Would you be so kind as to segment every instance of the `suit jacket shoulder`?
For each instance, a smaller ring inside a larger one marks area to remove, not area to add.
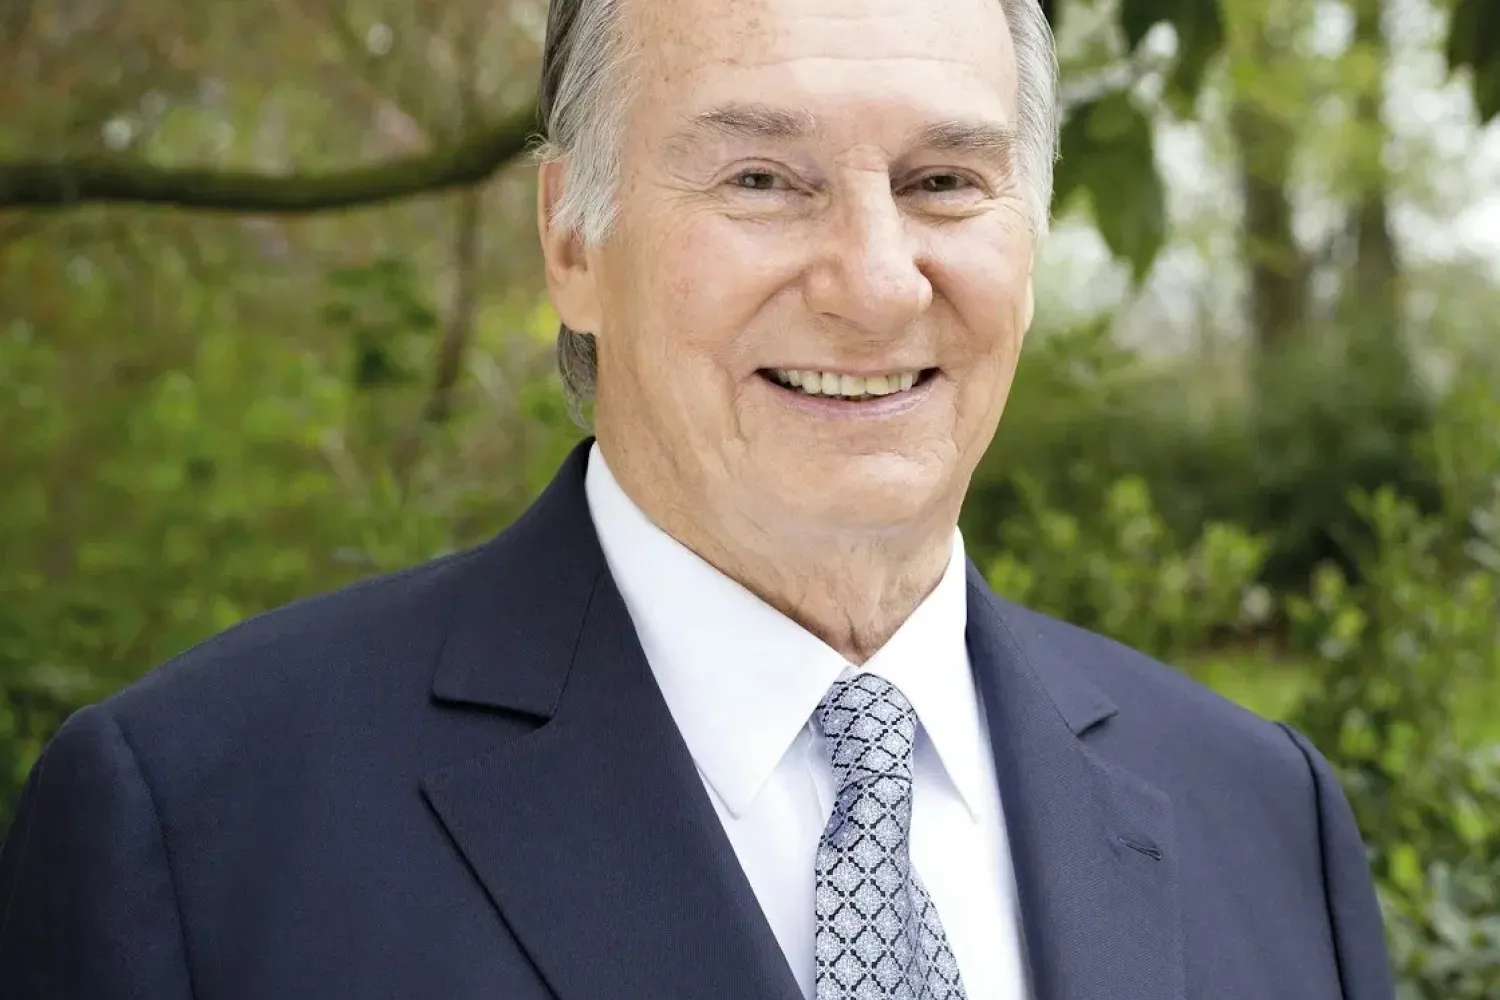
[[[291,742],[346,724],[358,727],[363,719],[387,720],[398,701],[413,711],[426,702],[432,679],[431,669],[463,586],[464,571],[477,557],[477,551],[466,551],[395,573],[378,576],[252,617],[186,650],[101,703],[143,753],[178,747],[200,763],[221,753],[242,761],[275,741]]]

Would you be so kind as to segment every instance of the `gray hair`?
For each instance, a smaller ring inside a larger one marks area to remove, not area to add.
[[[636,83],[632,44],[621,27],[619,13],[623,0],[550,0],[539,96],[539,116],[545,137],[539,158],[564,162],[564,189],[550,224],[576,231],[588,245],[597,245],[606,239],[616,218],[616,194],[627,108]],[[1016,54],[1018,77],[1018,171],[1026,186],[1024,198],[1033,232],[1040,237],[1047,230],[1059,136],[1058,70],[1052,30],[1037,0],[1001,0]],[[584,407],[593,398],[597,384],[597,351],[594,336],[562,326],[557,339],[557,362],[573,420],[587,430]]]

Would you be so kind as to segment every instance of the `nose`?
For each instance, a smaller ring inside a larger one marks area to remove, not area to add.
[[[873,182],[846,194],[829,214],[822,247],[807,275],[806,292],[809,307],[821,314],[840,319],[873,336],[893,336],[904,332],[931,304],[933,291],[911,237],[908,223],[886,181],[870,178]]]

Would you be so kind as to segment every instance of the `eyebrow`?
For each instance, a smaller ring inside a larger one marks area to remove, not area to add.
[[[1005,173],[1011,170],[1017,144],[1017,133],[1013,126],[984,119],[956,119],[933,124],[921,130],[910,148],[923,149],[972,157],[983,160]]]
[[[694,115],[668,139],[669,147],[680,153],[688,152],[701,143],[715,138],[787,143],[820,138],[826,134],[815,115],[803,109],[790,109],[755,103],[730,103]],[[1005,172],[1010,171],[1017,142],[1016,130],[1013,126],[981,118],[961,118],[934,123],[919,130],[906,145],[906,151],[927,150],[978,158]]]
[[[675,149],[686,149],[710,138],[741,139],[780,142],[803,140],[820,136],[822,131],[815,117],[805,110],[780,108],[762,104],[733,103],[720,106],[693,116],[669,138],[669,144]]]

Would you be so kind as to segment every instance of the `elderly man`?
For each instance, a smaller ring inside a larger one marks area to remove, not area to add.
[[[556,0],[551,12],[542,95],[549,142],[540,171],[538,223],[569,388],[593,399],[596,430],[526,515],[486,546],[243,623],[68,721],[35,768],[0,860],[0,984],[10,1000],[337,998],[975,1000],[1384,1000],[1392,995],[1375,896],[1349,809],[1324,759],[1297,734],[1242,712],[1140,654],[997,599],[965,558],[956,522],[969,480],[999,421],[1031,314],[1033,246],[1046,221],[1057,117],[1051,34],[1034,0]]]

